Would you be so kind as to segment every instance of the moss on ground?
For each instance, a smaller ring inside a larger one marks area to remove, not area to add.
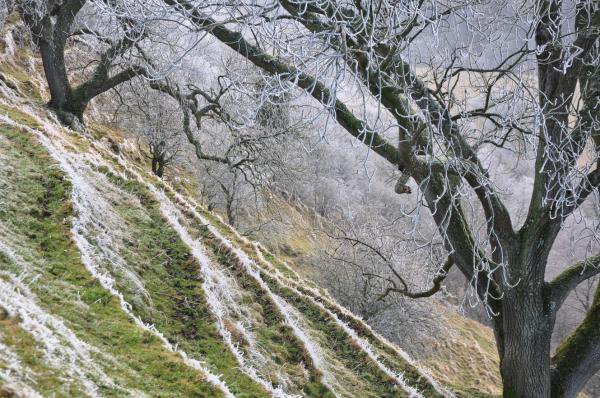
[[[177,355],[166,350],[157,338],[136,326],[128,316],[121,310],[117,299],[107,293],[87,271],[81,261],[80,254],[71,237],[70,231],[72,212],[70,200],[71,188],[69,181],[32,135],[7,126],[0,126],[1,152],[13,169],[5,176],[8,186],[3,190],[6,194],[0,208],[0,222],[11,234],[10,238],[19,242],[19,249],[27,252],[22,254],[40,275],[39,281],[29,286],[45,310],[63,319],[68,327],[82,340],[92,345],[113,359],[110,363],[99,361],[106,365],[104,371],[122,386],[135,389],[155,397],[219,397],[221,393],[205,381],[202,374],[187,367]],[[118,391],[104,386],[100,393],[107,396],[119,396]],[[2,264],[2,268],[9,270],[17,266],[13,264]]]

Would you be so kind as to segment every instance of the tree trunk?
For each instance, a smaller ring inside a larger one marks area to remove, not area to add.
[[[155,155],[154,157],[153,155],[151,162],[151,169],[153,174],[157,176],[158,176],[158,160]]]
[[[68,78],[65,67],[64,60],[63,49],[57,48],[55,43],[44,40],[38,41],[42,62],[51,97],[48,106],[54,109],[61,109],[65,103],[67,98],[70,94],[70,88]]]
[[[77,96],[72,93],[66,98],[66,100],[61,108],[59,108],[60,111],[68,113],[72,115],[80,121],[83,122],[83,115],[91,99],[85,97]]]
[[[227,200],[226,209],[228,222],[231,226],[235,226],[235,218],[233,206],[233,198],[228,196]]]
[[[51,97],[48,106],[55,111],[58,117],[62,123],[78,131],[82,130],[83,126],[83,114],[89,102],[89,98],[83,98],[75,94],[70,85],[64,59],[64,44],[44,38],[37,41],[42,59],[42,62]]]
[[[503,384],[503,398],[549,398],[551,394],[551,338],[554,320],[551,309],[546,298],[544,280],[540,278],[527,279],[530,275],[524,274],[516,287],[507,289],[502,300],[502,322],[495,327],[502,327],[501,333],[495,333],[503,339],[497,346],[502,347],[500,368]],[[517,269],[529,270],[536,269],[544,265],[535,264],[525,264]]]
[[[160,178],[162,179],[164,174],[164,163],[159,161],[158,166],[158,167],[155,174]]]

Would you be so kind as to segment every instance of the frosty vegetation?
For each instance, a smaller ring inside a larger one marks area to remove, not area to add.
[[[332,242],[320,259],[325,284],[365,318],[387,317],[380,328],[398,327],[392,319],[406,300],[442,295],[449,285],[464,307],[478,306],[480,315],[494,330],[505,397],[575,397],[600,369],[599,207],[600,165],[600,4],[594,0],[431,0],[149,0],[24,0],[5,1],[5,9],[18,11],[42,59],[50,96],[49,105],[64,123],[85,132],[85,113],[91,102],[116,125],[138,132],[141,145],[148,146],[155,175],[177,175],[173,162],[196,170],[205,200],[224,211],[229,221],[253,233],[269,227],[257,215],[268,205],[270,193],[303,203],[323,217],[323,232]]]

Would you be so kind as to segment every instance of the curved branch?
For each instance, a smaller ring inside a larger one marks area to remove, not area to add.
[[[217,104],[211,104],[198,110],[194,97],[182,94],[178,87],[158,81],[151,81],[149,86],[153,89],[168,95],[177,101],[183,114],[183,126],[184,132],[188,141],[194,148],[196,157],[200,160],[206,160],[228,165],[230,165],[230,160],[224,157],[209,155],[203,151],[201,142],[195,137],[190,125],[191,114],[194,116],[197,126],[199,126],[202,118],[209,114]]]
[[[446,139],[445,143],[455,155],[475,165],[464,174],[465,179],[475,192],[485,212],[490,236],[494,236],[492,242],[493,246],[500,246],[497,240],[503,240],[506,245],[510,244],[515,236],[510,215],[493,186],[488,183],[489,175],[480,162],[474,150],[461,135],[456,124],[452,120],[446,107],[434,98],[424,82],[415,75],[409,64],[396,54],[398,49],[384,43],[379,43],[370,50],[366,45],[370,40],[362,30],[351,35],[345,35],[343,42],[336,42],[335,38],[332,42],[342,49],[348,48],[349,62],[350,69],[357,69],[365,85],[398,120],[401,136],[405,130],[407,135],[414,141],[424,139],[416,133],[419,122],[413,117],[414,113],[405,97],[399,93],[407,92],[421,110],[428,115],[430,128],[439,130]],[[315,16],[311,16],[301,4],[286,0],[279,0],[280,4],[307,29],[314,33],[335,32],[335,26],[323,22]],[[402,158],[407,157],[411,149],[408,140],[401,138],[400,152],[402,152]],[[330,14],[329,18],[343,18],[350,21],[354,16],[351,10],[343,14]],[[378,65],[374,65],[367,55],[371,51],[384,60]],[[386,62],[394,58],[394,63]],[[351,29],[352,23],[346,25]],[[399,159],[405,163],[407,159]]]
[[[283,78],[288,80],[305,90],[314,98],[326,107],[339,124],[353,136],[370,147],[375,152],[394,165],[398,165],[399,159],[397,148],[376,132],[363,121],[355,117],[345,104],[336,98],[324,84],[312,76],[265,53],[259,48],[247,42],[239,32],[231,31],[211,18],[200,13],[190,2],[183,0],[163,0],[166,4],[173,6],[190,18],[191,21],[199,27],[210,32],[213,36],[233,50],[260,68],[270,73],[279,75]]]
[[[355,117],[345,104],[336,98],[322,82],[277,58],[268,55],[262,50],[246,41],[241,33],[233,31],[209,17],[202,14],[187,0],[162,0],[167,4],[173,6],[199,28],[208,31],[217,39],[258,67],[269,73],[276,74],[310,93],[312,97],[325,106],[347,132],[362,142],[393,165],[397,166],[407,159],[402,159],[397,148],[359,119]],[[439,173],[432,174],[428,168],[418,167],[413,176],[422,187],[425,199],[428,203],[439,231],[445,242],[446,249],[452,253],[457,265],[468,280],[478,280],[477,292],[482,300],[490,305],[495,313],[500,313],[501,308],[498,302],[501,292],[498,285],[486,271],[478,270],[478,262],[486,261],[485,254],[478,250],[465,216],[460,205],[452,196]],[[490,220],[507,219],[493,212],[498,218],[490,217]],[[492,201],[499,199],[494,195],[486,195]],[[479,194],[486,196],[480,188]],[[477,180],[476,186],[481,186]],[[512,227],[506,230],[512,231]]]
[[[571,291],[584,281],[600,273],[600,254],[579,262],[571,266],[565,270],[552,281],[548,286],[550,290],[555,313],[560,308],[564,301]]]
[[[403,286],[402,288],[398,288],[394,283],[394,287],[388,287],[378,298],[378,300],[382,300],[391,293],[398,293],[402,295],[413,299],[430,297],[442,289],[442,281],[444,281],[448,273],[454,264],[454,260],[450,254],[432,281],[433,286],[427,290],[418,292],[413,292],[408,289],[407,285],[403,279],[400,279]]]

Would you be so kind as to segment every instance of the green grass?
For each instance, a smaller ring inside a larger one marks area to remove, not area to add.
[[[352,369],[356,375],[368,388],[368,392],[365,392],[365,396],[390,397],[404,397],[408,395],[398,386],[394,380],[377,367],[375,363],[355,344],[342,328],[338,326],[328,314],[305,297],[298,295],[290,289],[283,286],[270,276],[263,272],[262,277],[274,292],[285,299],[304,315],[309,322],[311,327],[319,331],[327,340],[321,343],[332,350],[348,369]]]
[[[328,338],[324,346],[332,348],[349,369],[353,369],[363,381],[373,389],[373,396],[390,397],[405,396],[405,393],[398,388],[395,382],[374,365],[361,350],[356,347],[342,329],[332,323],[327,314],[307,300],[296,295],[289,289],[282,286],[268,275],[263,273],[263,277],[268,283],[273,292],[282,296],[308,318],[312,327]],[[215,227],[238,247],[243,247],[251,258],[255,256],[254,252],[231,231],[229,227],[223,224],[212,214],[201,209],[197,209]],[[247,290],[251,287],[242,285]]]
[[[263,256],[274,268],[279,270],[283,275],[293,280],[297,280],[298,279],[295,273],[283,262],[279,260],[271,253],[267,253],[263,251]]]
[[[366,327],[366,325],[354,318],[347,315],[334,306],[330,305],[320,297],[316,296],[309,290],[299,286],[301,292],[310,296],[323,304],[328,309],[334,313],[342,320],[348,324],[362,337],[368,340],[382,355],[380,359],[390,368],[402,372],[405,378],[410,385],[415,387],[428,397],[439,397],[441,396],[425,378],[421,375],[417,369],[407,362],[388,346],[385,344]],[[243,241],[226,225],[221,222],[211,213],[199,208],[198,210],[218,231],[229,239],[235,246],[243,249],[250,258],[259,263],[258,259],[255,252],[252,247],[248,247],[247,243]],[[273,254],[263,251],[264,258],[276,269],[282,272],[283,275],[293,280],[297,280],[297,277],[286,264],[277,259]]]
[[[301,342],[295,336],[290,326],[286,325],[282,315],[272,300],[255,279],[251,277],[237,261],[234,257],[225,252],[210,235],[207,229],[202,225],[198,225],[199,222],[188,209],[183,206],[179,205],[180,210],[188,219],[188,228],[194,236],[201,239],[206,247],[210,249],[213,263],[220,264],[221,268],[231,274],[241,291],[240,305],[252,312],[252,318],[255,320],[252,329],[258,344],[269,356],[276,366],[273,370],[280,371],[280,367],[284,366],[285,371],[303,395],[310,397],[331,397],[332,393],[320,382],[321,374],[315,369],[310,357]],[[222,227],[222,232],[233,233],[228,227],[219,222],[217,218],[207,212],[203,214]],[[305,373],[306,369],[310,372],[310,376],[307,380]],[[241,348],[245,348],[242,340]],[[174,199],[173,194],[170,199]]]
[[[270,285],[274,292],[278,291],[287,293],[286,299],[295,306],[305,315],[309,315],[313,328],[321,332],[328,340],[322,343],[328,347],[332,347],[349,369],[364,367],[357,372],[359,377],[364,377],[364,381],[374,387],[375,395],[384,394],[380,396],[403,396],[404,392],[399,392],[396,383],[392,380],[367,358],[365,353],[355,347],[344,331],[336,325],[325,312],[306,299],[298,296],[290,290],[283,287],[268,275],[264,274],[265,280],[271,280]],[[335,308],[328,308],[354,328],[361,337],[365,337],[381,351],[385,355],[381,358],[388,367],[402,372],[407,381],[429,397],[436,397],[440,396],[429,382],[411,365],[398,356],[395,352],[390,356],[390,349],[385,345],[362,323],[353,318],[348,318]],[[224,236],[231,241],[233,245],[243,250],[251,258],[259,264],[258,258],[253,247],[239,238],[231,228],[220,221],[216,216],[202,208],[195,209],[204,217]],[[296,276],[287,265],[277,259],[274,255],[263,251],[264,258],[275,268],[281,271],[283,275],[293,280],[298,280]],[[251,290],[256,288],[241,280],[243,290]],[[211,246],[218,256],[218,249],[208,240],[206,245]],[[306,289],[300,288],[303,293],[313,297],[313,293]],[[353,364],[352,360],[363,357],[357,364]],[[231,260],[226,258],[221,262],[226,263]],[[182,209],[183,213],[189,213]],[[300,308],[298,302],[302,302]]]
[[[398,355],[396,351],[386,344],[371,331],[365,324],[354,317],[348,315],[337,307],[306,289],[298,285],[298,290],[314,299],[322,304],[330,311],[356,331],[358,335],[368,341],[380,356],[380,360],[389,368],[402,372],[403,375],[408,384],[415,387],[427,397],[442,397],[427,380],[423,377],[417,369]]]
[[[361,321],[354,317],[348,315],[344,312],[324,299],[325,294],[319,295],[306,288],[301,284],[295,284],[297,290],[319,302],[326,308],[357,332],[358,335],[368,341],[380,356],[380,360],[389,368],[402,373],[409,385],[413,386],[428,397],[442,397],[426,378],[422,376],[418,370],[400,356],[391,347],[386,344],[377,336]],[[286,276],[293,281],[297,281],[297,277],[290,277],[286,275],[292,273],[289,266],[280,261],[273,255],[263,250],[263,256],[271,265],[282,272]],[[314,288],[313,284],[308,285]],[[287,270],[286,274],[282,271]]]
[[[444,382],[461,397],[485,398],[498,397],[501,393],[501,382],[498,370],[499,362],[492,331],[484,326],[455,314],[451,314],[444,319],[456,333],[453,337],[446,339],[438,339],[434,344],[435,356],[428,359],[426,363],[438,379]]]
[[[316,372],[300,341],[296,339],[290,327],[285,324],[275,305],[260,287],[257,282],[247,275],[232,259],[219,249],[215,242],[208,238],[205,229],[192,222],[188,227],[192,235],[202,239],[206,246],[212,250],[212,260],[232,272],[242,290],[242,301],[240,305],[250,308],[258,324],[253,326],[253,331],[258,343],[274,362],[275,366],[271,371],[280,372],[282,367],[295,383],[299,392],[303,391],[305,396],[328,397],[332,394],[318,381],[320,377]],[[244,350],[247,343],[239,339],[240,349]],[[307,366],[311,374],[310,380],[306,379],[305,370]],[[272,373],[272,378],[275,382],[276,373]],[[236,338],[235,330],[231,330],[234,338]],[[262,369],[262,372],[269,372],[269,369]]]

